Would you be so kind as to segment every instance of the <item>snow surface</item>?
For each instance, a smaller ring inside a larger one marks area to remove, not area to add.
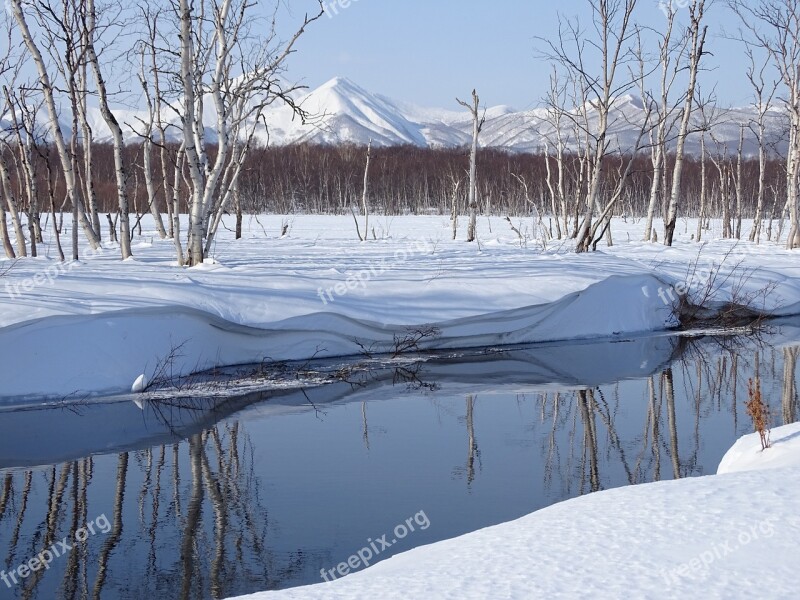
[[[707,598],[711,599],[760,598],[794,598],[797,594],[797,541],[800,531],[800,427],[796,424],[773,430],[776,447],[762,454],[757,435],[744,436],[723,461],[727,470],[766,469],[647,484],[599,492],[551,506],[520,519],[400,554],[362,571],[328,583],[244,596],[239,600],[394,598],[505,598]],[[775,449],[780,460],[760,459]]]
[[[718,469],[718,474],[732,473],[755,470],[776,469],[797,465],[800,460],[800,422],[774,429],[770,433],[770,447],[762,451],[760,436],[754,433],[740,438],[722,459]]]
[[[439,333],[422,341],[421,347],[444,349],[600,337],[618,337],[663,330],[675,325],[673,284],[689,281],[691,293],[699,293],[710,280],[716,300],[744,299],[755,308],[777,315],[800,314],[800,266],[794,254],[775,244],[756,245],[718,240],[702,247],[689,241],[690,223],[681,228],[675,248],[640,242],[642,223],[617,221],[614,227],[616,245],[596,253],[575,256],[569,242],[542,244],[531,239],[524,248],[501,217],[479,219],[479,244],[464,243],[465,218],[457,241],[452,241],[448,217],[371,217],[379,240],[357,242],[351,217],[292,216],[289,235],[278,239],[284,216],[245,219],[245,240],[234,241],[229,230],[222,230],[212,261],[190,270],[175,267],[173,243],[158,239],[146,223],[144,235],[135,237],[134,258],[120,262],[117,248],[109,246],[97,254],[84,253],[81,262],[63,265],[48,257],[17,261],[0,282],[0,398],[60,397],[128,392],[141,374],[151,378],[159,363],[172,354],[175,375],[220,365],[360,354],[364,345],[376,351],[393,351],[395,337],[403,337],[415,326],[434,326]],[[517,219],[514,223],[524,231],[534,228],[530,219]],[[54,256],[50,239],[41,248],[42,254]]]
[[[284,216],[264,216],[245,221],[245,240],[234,241],[228,229],[222,233],[212,258],[198,268],[176,268],[172,243],[155,237],[149,224],[135,240],[133,259],[121,262],[113,245],[66,266],[54,261],[52,239],[41,246],[44,257],[0,264],[12,268],[0,281],[0,395],[5,403],[129,391],[153,376],[159,362],[174,353],[174,374],[216,365],[358,353],[363,346],[383,351],[412,326],[436,326],[438,335],[422,342],[428,348],[447,348],[602,337],[612,340],[674,326],[674,286],[687,281],[694,296],[709,287],[713,301],[738,300],[772,315],[800,315],[800,267],[795,254],[774,243],[756,245],[717,239],[719,223],[704,235],[711,241],[701,246],[688,240],[695,224],[682,221],[674,248],[640,242],[642,222],[618,220],[614,223],[615,247],[577,257],[568,242],[519,241],[502,218],[479,219],[479,244],[463,243],[465,219],[457,241],[451,241],[448,217],[371,217],[379,240],[356,242],[351,217],[293,216],[288,236],[278,238]],[[333,583],[251,597],[320,598],[408,597],[463,598],[597,597],[684,598],[788,597],[795,597],[800,475],[800,430],[792,426],[772,431],[773,448],[763,453],[752,435],[739,442],[722,462],[721,475],[611,490],[561,503],[512,522],[402,554]],[[514,219],[521,231],[533,231],[531,219]]]

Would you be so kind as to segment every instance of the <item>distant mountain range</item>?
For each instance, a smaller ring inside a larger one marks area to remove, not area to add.
[[[465,146],[470,143],[472,126],[469,114],[463,110],[419,107],[367,91],[348,79],[334,78],[313,91],[297,95],[296,101],[314,117],[304,125],[287,106],[279,106],[268,110],[265,120],[267,127],[260,125],[257,136],[260,140],[277,146],[304,142],[329,145],[350,144],[366,145],[370,141],[377,146],[411,145],[436,148]],[[548,122],[546,109],[517,111],[507,106],[498,106],[486,109],[486,120],[481,136],[481,146],[530,153],[543,151],[549,138],[552,147],[556,132]],[[645,115],[643,100],[634,96],[622,96],[616,100],[611,119],[612,149],[631,149]],[[752,107],[715,111],[722,116],[712,130],[715,141],[706,137],[708,152],[735,154],[738,148],[741,126],[751,124],[756,114]],[[786,124],[781,110],[773,110],[768,117],[768,139],[779,151],[785,148]],[[146,114],[133,110],[117,110],[117,117],[124,126],[126,140],[141,139],[137,132],[143,129],[140,119]],[[96,140],[110,141],[110,134],[97,109],[90,109],[90,121]],[[212,141],[216,138],[214,110],[207,104],[204,119],[207,125],[207,138]],[[744,151],[749,156],[756,154],[759,148],[754,133],[746,127]],[[700,135],[692,135],[687,145],[689,153],[700,154]],[[177,117],[173,117],[168,135],[177,140],[181,135]],[[574,146],[574,137],[571,126],[565,126],[561,135]],[[6,128],[9,123],[0,121],[0,126]],[[62,123],[62,128],[67,132],[70,127]]]

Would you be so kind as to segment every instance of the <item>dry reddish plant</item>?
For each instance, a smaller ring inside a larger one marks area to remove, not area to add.
[[[760,382],[754,382],[751,378],[748,382],[748,391],[749,399],[746,403],[747,413],[753,421],[755,431],[759,433],[762,449],[763,450],[770,447],[769,411],[768,407],[763,401],[760,386]]]

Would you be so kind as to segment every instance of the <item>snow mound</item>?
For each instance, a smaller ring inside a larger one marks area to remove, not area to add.
[[[416,323],[395,324],[378,321],[382,313],[363,311],[361,319],[337,312],[309,312],[282,321],[252,325],[233,321],[206,311],[180,306],[135,308],[96,315],[52,316],[0,329],[0,365],[19,376],[4,382],[2,396],[7,398],[40,396],[61,397],[82,394],[120,393],[130,391],[130,382],[144,383],[166,359],[170,361],[169,372],[177,376],[214,367],[251,363],[358,355],[366,348],[372,353],[395,353],[399,340],[419,337],[412,349],[451,349],[596,338],[663,330],[676,324],[672,308],[654,295],[644,296],[641,289],[660,284],[653,275],[610,276],[584,289],[548,303],[442,321],[425,322],[423,313]],[[336,304],[329,309],[349,312],[346,303]],[[37,377],[42,365],[48,365],[48,377]]]
[[[722,459],[718,469],[718,474],[788,467],[800,467],[800,422],[773,429],[770,433],[771,447],[762,450],[759,434],[755,433],[744,436],[738,440]]]
[[[140,374],[136,379],[131,388],[131,393],[135,394],[142,393],[146,390],[148,383],[148,377],[144,374]]]
[[[400,554],[365,570],[329,583],[241,597],[248,600],[293,599],[418,598],[587,598],[598,597],[743,599],[756,597],[789,598],[797,596],[796,549],[800,527],[798,490],[800,486],[800,467],[780,471],[759,471],[648,484],[606,491],[563,502],[514,521]]]

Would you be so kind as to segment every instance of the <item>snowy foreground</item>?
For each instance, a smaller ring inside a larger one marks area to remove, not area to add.
[[[777,315],[800,314],[800,260],[779,245],[717,240],[719,231],[707,231],[708,244],[701,246],[689,240],[694,224],[681,222],[675,248],[640,242],[644,223],[618,220],[614,225],[615,247],[575,256],[571,242],[520,241],[503,218],[479,219],[479,244],[464,243],[466,220],[462,218],[458,241],[452,241],[448,217],[371,217],[369,242],[357,242],[351,216],[246,217],[244,240],[234,241],[229,220],[208,263],[192,270],[175,267],[173,243],[156,237],[146,222],[143,234],[134,239],[134,258],[121,262],[114,246],[97,253],[84,252],[80,263],[58,264],[51,239],[39,250],[48,257],[0,263],[0,273],[12,266],[0,279],[0,364],[3,371],[1,397],[4,403],[128,392],[140,376],[150,377],[171,353],[170,372],[179,374],[220,365],[360,354],[366,347],[372,352],[393,352],[395,341],[422,324],[429,333],[420,339],[419,347],[440,349],[616,336],[664,330],[676,325],[674,308],[682,291],[701,297],[710,289],[712,301],[735,300]],[[533,219],[514,219],[514,224],[525,234],[534,234]],[[278,237],[283,223],[289,224],[288,234]]]
[[[452,240],[447,217],[372,217],[376,240],[357,242],[351,217],[263,217],[245,221],[245,239],[238,241],[226,230],[207,264],[189,270],[175,267],[172,243],[153,237],[148,224],[134,242],[135,257],[122,263],[114,246],[65,266],[55,261],[53,245],[43,245],[48,257],[0,263],[0,405],[40,404],[48,399],[126,393],[149,380],[171,353],[169,372],[174,375],[221,365],[393,351],[397,340],[424,329],[418,347],[445,349],[603,337],[616,339],[674,328],[676,307],[683,292],[708,304],[736,302],[775,316],[800,315],[800,260],[777,244],[722,241],[714,230],[705,233],[710,242],[701,246],[689,240],[694,223],[681,223],[675,248],[641,242],[642,222],[615,222],[615,247],[577,257],[569,242],[520,241],[502,218],[479,219],[479,245]],[[773,448],[762,453],[756,436],[746,436],[723,458],[719,475],[608,490],[555,505],[515,521],[410,551],[330,583],[256,595],[250,598],[480,598],[591,597],[682,598],[795,597],[797,588],[796,552],[800,531],[800,425],[773,430]],[[532,220],[513,220],[522,232],[533,232]],[[285,221],[289,234],[278,235]]]
[[[329,583],[243,597],[249,600],[381,598],[633,598],[794,598],[797,593],[797,552],[800,524],[800,423],[772,430],[773,447],[762,453],[757,434],[743,437],[725,458],[718,475],[608,490],[560,503],[514,521],[400,554],[370,568]]]

